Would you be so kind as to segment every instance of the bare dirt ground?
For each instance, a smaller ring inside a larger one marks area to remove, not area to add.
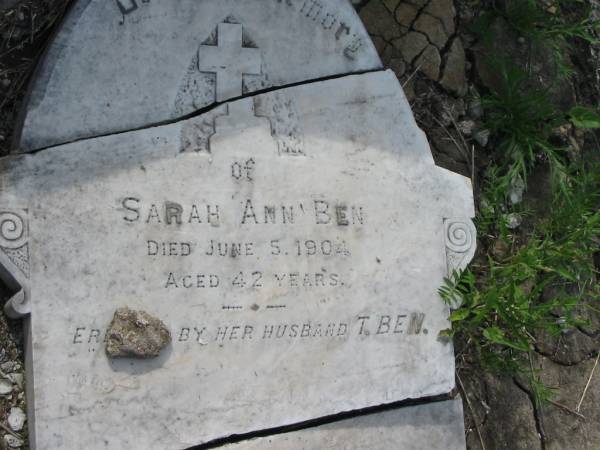
[[[494,150],[494,144],[484,126],[484,111],[474,98],[493,88],[494,81],[481,62],[485,52],[469,27],[481,8],[490,6],[491,1],[457,0],[366,0],[354,2],[386,65],[394,71],[402,83],[420,126],[427,133],[437,164],[472,178],[476,191],[479,187],[479,175],[489,162]],[[600,449],[600,367],[591,378],[600,347],[600,317],[589,316],[591,326],[574,329],[559,338],[541,337],[532,362],[545,383],[558,389],[552,403],[536,404],[525,382],[519,379],[484,372],[464,342],[457,342],[457,382],[463,397],[469,449]],[[8,154],[20,105],[36,64],[67,6],[69,0],[0,0],[0,155]],[[0,447],[27,448],[26,426],[22,426],[19,411],[24,411],[22,326],[0,314]],[[569,54],[577,73],[571,82],[559,85],[553,95],[565,107],[581,102],[597,105],[600,98],[598,49],[582,46]],[[573,133],[569,135],[590,159],[598,156],[598,137],[592,133]],[[540,170],[525,201],[543,205],[548,195],[544,188],[548,174]],[[519,50],[519,37],[506,35],[500,45],[514,47],[517,58]]]

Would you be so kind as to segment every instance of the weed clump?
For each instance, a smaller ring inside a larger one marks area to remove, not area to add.
[[[531,353],[539,350],[538,337],[547,334],[556,336],[586,323],[582,308],[599,312],[600,289],[594,255],[600,253],[600,165],[586,163],[569,142],[559,138],[557,130],[577,128],[590,130],[600,128],[600,117],[595,106],[578,105],[566,111],[556,106],[550,86],[541,84],[529,56],[544,46],[561,77],[571,77],[568,54],[573,44],[596,45],[600,23],[589,18],[589,10],[574,1],[511,0],[501,9],[492,9],[484,13],[475,29],[484,42],[494,40],[491,22],[499,17],[509,25],[526,50],[521,61],[510,54],[496,54],[487,60],[487,69],[496,76],[495,87],[480,99],[486,115],[486,124],[492,133],[495,151],[481,178],[481,191],[476,220],[483,251],[469,269],[448,278],[439,291],[449,306],[461,302],[462,306],[451,314],[452,329],[442,334],[460,336],[484,366],[496,371],[525,375],[537,400],[548,399],[551,393],[537,378],[531,363]],[[541,169],[548,171],[549,192],[543,205],[536,205],[537,216],[522,202],[519,190],[527,190],[532,174]]]

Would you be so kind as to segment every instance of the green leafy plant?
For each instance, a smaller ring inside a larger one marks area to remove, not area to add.
[[[600,114],[595,110],[581,106],[576,106],[571,109],[568,114],[569,118],[575,127],[585,129],[596,129],[600,128]]]
[[[566,115],[551,101],[551,86],[542,87],[531,66],[530,57],[513,50],[507,54],[496,51],[490,52],[486,64],[497,80],[495,88],[481,99],[486,112],[488,128],[492,131],[493,137],[498,145],[495,161],[500,170],[495,173],[495,181],[506,193],[519,177],[527,184],[527,177],[539,161],[549,163],[555,186],[565,189],[566,148],[552,139],[555,130],[570,120],[576,126],[582,128],[600,128],[600,115],[596,111],[579,106],[574,108]],[[491,25],[500,17],[523,43],[522,47],[528,49],[530,54],[541,48],[549,48],[553,50],[543,59],[551,65],[560,66],[563,73],[570,72],[565,58],[574,41],[590,44],[599,44],[600,22],[591,18],[591,8],[578,0],[508,0],[502,8],[492,8],[483,13],[473,28],[490,50],[497,28]],[[522,61],[514,60],[517,55],[526,60]],[[571,14],[576,9],[579,14]]]
[[[485,255],[477,259],[469,269],[448,278],[440,289],[441,296],[450,305],[463,304],[449,316],[453,327],[443,332],[444,336],[459,336],[484,366],[493,370],[523,375],[537,404],[549,399],[554,392],[542,383],[531,362],[532,354],[537,350],[538,336],[556,335],[581,324],[581,309],[599,310],[600,290],[593,255],[600,250],[600,167],[585,167],[571,146],[568,124],[581,129],[600,129],[600,112],[578,105],[566,113],[551,102],[553,85],[542,85],[532,66],[532,54],[541,54],[550,67],[558,68],[559,75],[570,75],[567,55],[573,43],[598,44],[599,22],[591,19],[588,4],[573,0],[508,0],[502,9],[492,9],[482,14],[474,29],[488,48],[495,48],[496,32],[506,35],[508,27],[519,44],[512,46],[510,55],[501,51],[489,52],[488,69],[495,79],[494,86],[481,100],[494,151],[479,183],[481,187],[476,224]],[[532,172],[541,166],[550,170],[550,199],[539,217],[530,215],[523,203],[511,200],[516,187],[526,188]],[[527,226],[516,228],[510,217],[528,218]]]
[[[489,255],[486,260],[461,273],[448,278],[440,291],[441,297],[451,305],[460,300],[463,306],[451,314],[452,334],[461,334],[474,345],[483,362],[493,369],[513,372],[528,371],[526,362],[529,354],[535,347],[537,334],[541,331],[556,335],[566,329],[582,324],[575,311],[582,306],[596,303],[600,298],[592,255],[600,249],[600,170],[585,170],[581,166],[569,170],[569,189],[556,191],[550,207],[555,213],[536,227],[527,241],[517,246],[505,256]]]
[[[505,9],[496,12],[505,18],[510,25],[528,44],[532,51],[545,48],[550,50],[561,75],[567,76],[572,74],[572,70],[565,57],[567,51],[571,48],[573,40],[578,39],[590,44],[599,44],[596,32],[600,27],[600,21],[591,18],[589,5],[576,19],[569,19],[569,8],[576,4],[581,9],[585,8],[580,1],[568,0],[542,1],[538,0],[509,0]]]
[[[495,72],[499,74],[500,84],[498,89],[482,99],[482,104],[487,113],[487,125],[499,141],[499,165],[505,172],[505,179],[500,181],[506,187],[519,175],[525,180],[539,158],[546,159],[554,170],[560,173],[564,170],[563,149],[551,144],[549,139],[553,130],[564,121],[563,116],[550,101],[547,92],[531,84],[528,73],[514,63],[504,58],[499,58],[493,63]]]

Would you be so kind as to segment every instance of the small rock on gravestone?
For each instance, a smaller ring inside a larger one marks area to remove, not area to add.
[[[378,72],[307,84],[230,102],[200,116],[164,126],[82,141],[28,155],[0,159],[3,180],[2,201],[14,207],[5,209],[1,261],[30,288],[32,316],[45,319],[31,321],[31,344],[44,346],[33,354],[33,376],[36,380],[35,439],[47,449],[80,448],[99,450],[109,447],[159,450],[190,447],[235,434],[245,434],[408,399],[445,395],[454,388],[454,355],[451,343],[437,339],[440,331],[449,328],[448,309],[437,292],[445,277],[467,264],[475,250],[472,189],[468,179],[435,166],[423,133],[418,129],[397,79],[392,72]],[[135,361],[97,357],[105,351],[106,329],[123,296],[166,322],[174,337],[169,357]],[[119,415],[105,414],[107,408],[118,408]]]
[[[171,336],[170,332],[164,323],[158,319],[143,311],[136,311],[126,307],[120,308],[116,311],[107,331],[106,353],[110,358],[121,357],[152,358],[158,356],[161,352],[171,341]]]

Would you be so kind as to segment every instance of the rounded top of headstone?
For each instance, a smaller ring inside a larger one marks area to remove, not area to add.
[[[15,141],[15,151],[26,152],[77,140],[145,127],[177,119],[214,104],[266,89],[346,74],[381,68],[380,58],[349,0],[184,0],[173,2],[162,0],[78,0],[72,7],[39,68],[24,106],[20,130]]]

